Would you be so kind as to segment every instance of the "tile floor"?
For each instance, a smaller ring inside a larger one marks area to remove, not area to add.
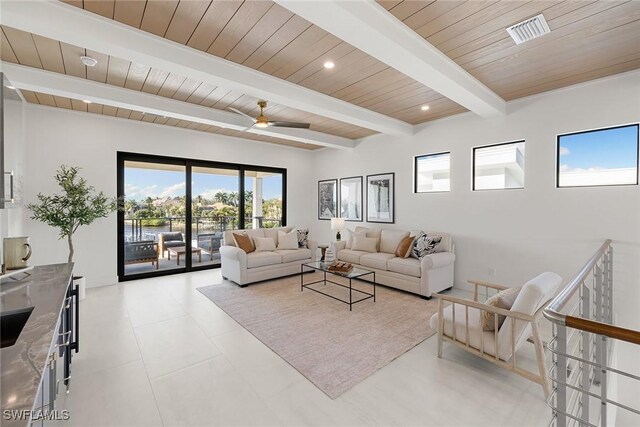
[[[335,400],[330,399],[278,356],[197,291],[197,287],[222,282],[220,270],[208,271],[135,281],[88,290],[86,299],[81,303],[81,352],[74,357],[71,391],[59,399],[58,409],[68,408],[72,417],[63,426],[243,426],[262,425],[295,426],[545,426],[551,417],[540,387],[463,351],[445,345],[444,359],[436,358],[436,338],[432,337],[383,368]],[[532,363],[533,352],[526,349],[518,359]]]

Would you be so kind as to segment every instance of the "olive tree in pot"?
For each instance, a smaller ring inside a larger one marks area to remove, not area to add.
[[[92,224],[95,220],[107,217],[110,213],[123,208],[121,199],[108,197],[102,192],[97,192],[93,186],[88,185],[86,180],[79,175],[80,168],[62,165],[55,175],[55,179],[62,191],[53,195],[44,195],[40,193],[36,196],[40,203],[27,205],[32,213],[31,219],[37,220],[59,229],[59,238],[67,240],[69,250],[68,259],[69,263],[73,262],[74,250],[73,236],[79,227]],[[79,285],[79,299],[83,299],[85,292],[85,277],[74,277],[74,281]]]

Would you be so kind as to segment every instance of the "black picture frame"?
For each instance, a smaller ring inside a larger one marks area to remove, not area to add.
[[[363,176],[353,176],[353,177],[340,178],[339,195],[339,211],[340,217],[345,219],[345,221],[354,222],[363,222],[364,218],[363,195]],[[356,204],[356,209],[359,213],[359,217],[357,216],[354,218],[348,216],[344,216],[343,207],[343,181],[349,181],[359,183],[359,188],[360,190],[358,195],[355,196],[357,197]]]
[[[366,176],[367,186],[367,222],[372,223],[386,223],[391,224],[395,223],[395,173],[391,172]],[[380,191],[380,188],[387,188],[386,197],[383,191]],[[375,193],[377,196],[373,197]]]
[[[338,179],[330,179],[328,180],[322,180],[318,181],[318,220],[329,220],[338,216]]]

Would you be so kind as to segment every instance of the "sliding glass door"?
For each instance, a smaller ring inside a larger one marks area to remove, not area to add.
[[[125,199],[125,210],[118,213],[118,273],[120,281],[159,275],[176,273],[220,266],[220,247],[223,243],[224,230],[235,229],[279,226],[286,224],[286,170],[284,169],[126,153],[118,153],[118,194]]]

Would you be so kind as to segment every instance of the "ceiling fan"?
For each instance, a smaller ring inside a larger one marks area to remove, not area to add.
[[[308,123],[295,122],[277,121],[270,121],[264,114],[264,110],[267,106],[267,101],[261,101],[256,102],[260,108],[260,113],[258,117],[254,118],[235,108],[229,107],[230,110],[234,111],[234,112],[250,119],[255,123],[244,130],[245,131],[255,126],[259,128],[274,127],[280,127],[295,128],[308,129],[311,125]]]

